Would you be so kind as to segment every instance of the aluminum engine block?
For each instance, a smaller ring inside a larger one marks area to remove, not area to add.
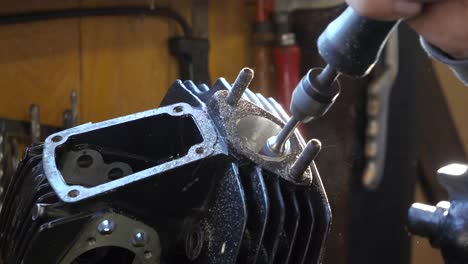
[[[288,142],[286,155],[274,158],[262,156],[259,152],[266,140],[277,133],[289,117],[277,102],[247,90],[236,106],[228,105],[225,100],[232,86],[221,77],[210,90],[205,84],[197,85],[190,81],[176,81],[169,89],[159,108],[94,124],[88,123],[53,134],[42,144],[29,147],[6,193],[0,216],[0,253],[4,263],[229,263],[319,263],[331,222],[331,213],[326,194],[314,162],[305,172],[301,181],[290,180],[287,172],[303,150],[305,143],[298,131]]]

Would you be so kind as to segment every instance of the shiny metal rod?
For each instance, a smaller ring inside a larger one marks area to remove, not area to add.
[[[274,137],[272,141],[267,143],[271,151],[275,153],[283,153],[285,148],[285,145],[287,141],[293,134],[295,129],[299,123],[299,121],[293,117],[291,117],[291,118],[282,129],[279,134],[275,137]]]
[[[339,73],[338,71],[329,65],[327,65],[317,77],[317,82],[322,86],[328,88],[332,85],[336,78],[338,77]]]
[[[300,181],[303,177],[303,175],[312,162],[317,157],[321,150],[322,146],[320,141],[316,139],[311,139],[307,144],[305,148],[296,161],[290,169],[289,175],[292,179],[296,181]]]

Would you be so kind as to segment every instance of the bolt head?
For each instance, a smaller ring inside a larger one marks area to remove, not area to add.
[[[43,204],[36,204],[32,211],[32,220],[35,221],[43,216],[44,216],[45,212],[45,208]]]
[[[148,237],[146,233],[142,232],[135,232],[132,238],[131,242],[133,246],[137,247],[141,247],[145,246],[148,240]]]
[[[107,235],[112,234],[112,233],[115,229],[115,225],[114,221],[106,219],[99,223],[99,224],[97,228],[98,232],[102,235]]]
[[[454,200],[464,200],[468,198],[468,164],[460,164],[454,163],[441,168],[437,171],[438,175],[438,180],[441,184],[447,191],[449,195],[449,201]]]

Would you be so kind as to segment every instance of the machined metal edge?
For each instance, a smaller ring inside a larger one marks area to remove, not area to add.
[[[216,131],[209,116],[201,109],[195,108],[185,103],[179,103],[172,105],[129,115],[97,123],[88,123],[50,135],[44,142],[43,161],[44,170],[47,178],[52,187],[62,201],[70,203],[80,201],[101,194],[112,191],[116,189],[141,180],[161,173],[183,165],[191,163],[222,152],[222,148],[217,144],[218,142]],[[125,177],[92,187],[87,188],[79,185],[68,185],[65,181],[56,164],[55,154],[56,148],[63,144],[72,136],[113,126],[131,121],[163,114],[168,114],[172,116],[188,116],[192,117],[198,128],[203,138],[202,142],[191,147],[185,156],[170,161],[132,174]]]

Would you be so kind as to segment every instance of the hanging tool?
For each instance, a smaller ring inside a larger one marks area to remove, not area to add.
[[[300,58],[301,56],[300,49],[296,42],[295,35],[291,30],[290,19],[291,5],[294,1],[291,2],[287,0],[275,0],[275,16],[277,39],[277,44],[274,50],[274,55],[277,74],[277,89],[279,102],[287,109],[291,100],[291,95],[300,78]]]
[[[330,0],[326,1],[320,0],[275,0],[274,4],[277,39],[277,44],[274,50],[274,55],[277,74],[277,89],[279,102],[286,108],[289,108],[292,94],[300,78],[301,51],[296,41],[296,37],[291,27],[290,14],[297,10],[301,10],[322,8],[326,8],[338,5],[343,1],[339,0]]]
[[[175,37],[170,39],[169,42],[170,53],[177,58],[179,66],[180,76],[182,80],[193,80],[197,85],[201,83],[211,85],[209,73],[208,60],[209,51],[208,28],[208,16],[209,0],[192,0],[192,21],[193,35],[186,35],[182,37]]]
[[[300,75],[300,60],[301,54],[300,49],[296,42],[294,33],[289,32],[285,33],[280,33],[278,43],[274,50],[274,55],[276,64],[277,72],[278,94],[279,102],[287,109],[291,100],[291,95],[296,85],[299,81]]]
[[[256,13],[255,24],[253,30],[254,61],[255,78],[252,87],[255,87],[255,92],[258,92],[268,97],[276,97],[277,90],[276,85],[276,77],[275,64],[273,54],[273,49],[275,42],[275,36],[271,17],[273,9],[273,0],[256,0]]]
[[[63,116],[64,125],[64,129],[67,129],[78,125],[78,96],[76,90],[72,90],[70,97],[71,108],[64,111]]]
[[[5,122],[1,121],[0,124],[0,181],[1,183],[3,177],[6,173],[7,169],[7,163],[8,165],[7,158],[7,135],[6,126]],[[4,192],[2,191],[1,193],[0,191],[0,195]]]
[[[134,16],[163,17],[171,20],[177,23],[181,28],[183,32],[183,37],[175,37],[169,40],[169,49],[172,55],[178,59],[181,79],[189,79],[209,83],[208,64],[208,40],[204,37],[195,37],[189,24],[182,16],[170,8],[165,7],[145,6],[123,6],[119,7],[87,8],[62,9],[49,11],[37,11],[15,14],[0,15],[0,25],[4,25],[33,22],[38,21],[63,19],[79,17],[127,16]],[[194,0],[194,7],[203,7],[208,5],[199,5],[198,2],[203,3],[209,0]],[[203,13],[199,17],[203,18]],[[200,10],[200,8],[195,9]]]
[[[284,151],[284,146],[296,127],[301,122],[306,123],[324,115],[333,104],[340,92],[340,85],[336,80],[340,73],[356,77],[365,76],[371,71],[378,59],[392,29],[396,27],[398,22],[372,20],[359,15],[349,6],[339,17],[332,22],[320,36],[318,40],[318,51],[327,64],[323,70],[318,68],[310,70],[302,79],[293,92],[290,109],[292,117],[276,137],[270,138],[262,149],[262,153],[282,155]]]
[[[41,135],[40,116],[40,110],[38,105],[34,104],[32,104],[29,111],[31,126],[31,142],[33,143],[37,143],[41,141]]]

